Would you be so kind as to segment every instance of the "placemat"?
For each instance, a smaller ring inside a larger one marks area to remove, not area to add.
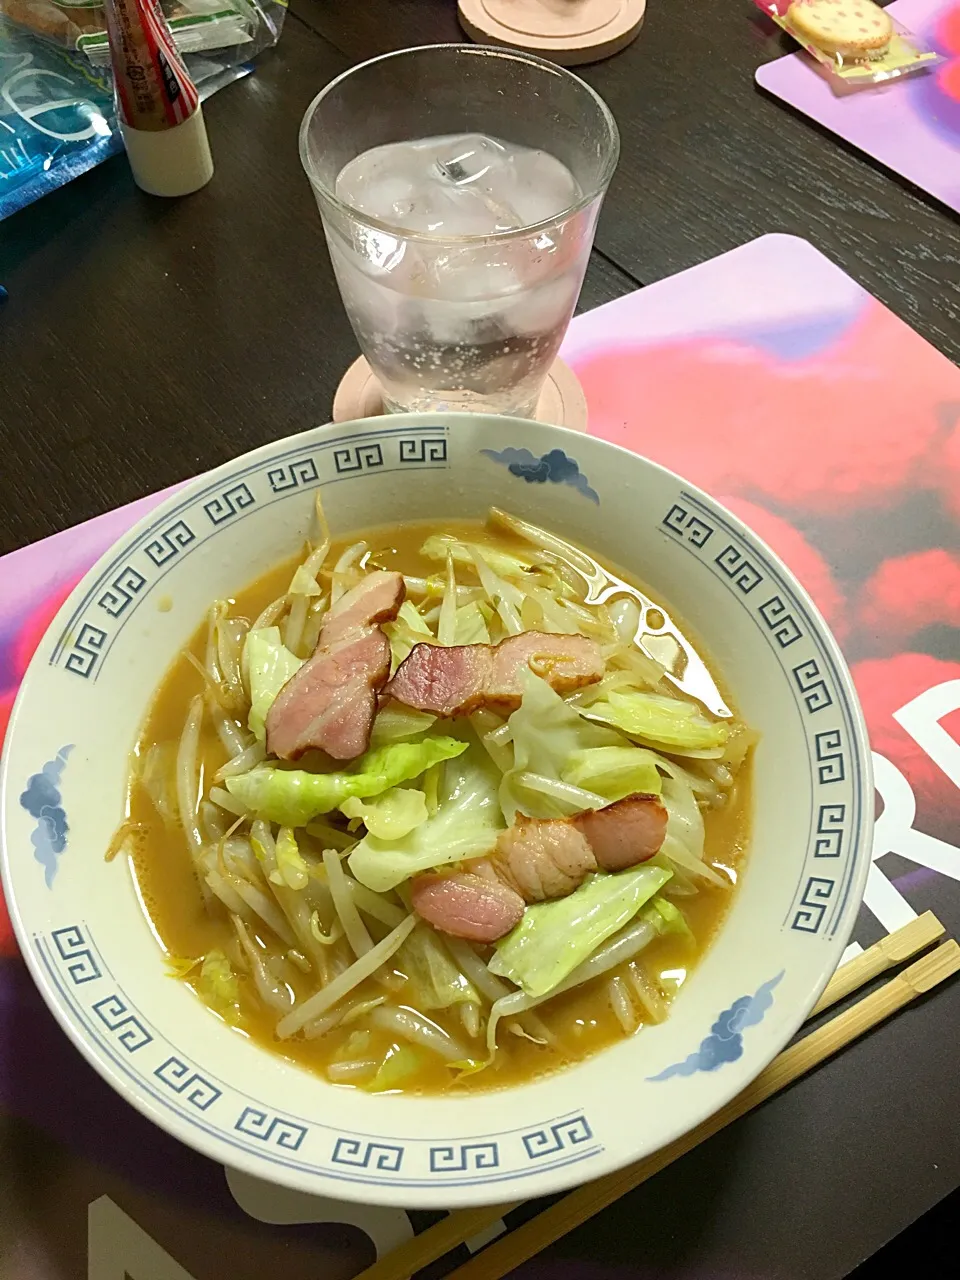
[[[774,234],[577,318],[561,352],[580,377],[590,403],[590,432],[650,456],[711,491],[757,530],[801,578],[835,631],[850,661],[871,729],[881,804],[871,875],[852,951],[932,906],[951,929],[960,917],[960,851],[950,841],[960,816],[960,675],[956,639],[960,616],[960,371],[803,240]],[[347,1280],[381,1252],[428,1225],[437,1215],[373,1209],[299,1195],[223,1169],[171,1139],[128,1106],[83,1062],[48,1014],[19,959],[9,922],[0,919],[0,1278],[20,1280],[100,1280],[253,1280],[281,1268],[285,1280]],[[73,584],[120,533],[165,496],[159,493],[0,559],[0,736],[18,684],[42,631]],[[733,1222],[740,1275],[784,1275],[763,1234]],[[672,1280],[720,1275],[706,1242],[668,1272]],[[516,1209],[494,1234],[542,1210],[542,1201]],[[433,1280],[468,1255],[463,1247],[429,1269]]]
[[[960,4],[955,0],[897,0],[887,8],[891,15],[948,59],[945,63],[906,79],[866,89],[850,90],[839,86],[802,51],[760,66],[755,77],[758,84],[955,210],[960,211]]]

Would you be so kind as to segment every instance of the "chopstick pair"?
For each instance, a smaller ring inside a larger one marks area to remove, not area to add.
[[[830,1057],[960,970],[960,947],[955,940],[947,940],[867,996],[784,1050],[748,1087],[706,1121],[676,1141],[636,1163],[580,1187],[517,1228],[500,1237],[447,1276],[444,1280],[497,1280],[704,1141]],[[456,1211],[375,1262],[354,1280],[404,1280],[485,1230],[523,1202]],[[856,956],[836,972],[809,1017],[815,1017],[877,977],[931,947],[945,932],[943,924],[929,911]]]

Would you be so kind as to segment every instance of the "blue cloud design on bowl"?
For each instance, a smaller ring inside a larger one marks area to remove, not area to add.
[[[500,451],[484,449],[479,452],[506,467],[510,473],[530,483],[560,483],[569,485],[599,506],[599,496],[582,473],[576,460],[557,447],[538,457],[526,448],[507,447]]]
[[[700,1071],[714,1071],[725,1063],[735,1061],[743,1055],[743,1029],[759,1024],[773,1003],[773,991],[785,975],[782,971],[760,987],[754,995],[740,997],[727,1009],[721,1012],[711,1028],[711,1033],[701,1043],[698,1049],[681,1062],[671,1064],[655,1076],[647,1078],[652,1081],[661,1081],[677,1076],[688,1076]]]
[[[59,789],[60,778],[73,745],[69,744],[61,748],[54,759],[45,763],[40,771],[29,778],[25,789],[19,798],[20,805],[38,821],[30,839],[35,851],[34,858],[44,869],[47,888],[52,887],[60,856],[66,848],[69,828]]]

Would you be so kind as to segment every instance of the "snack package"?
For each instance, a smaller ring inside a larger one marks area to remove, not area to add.
[[[871,0],[754,0],[755,4],[803,47],[812,57],[849,85],[871,85],[901,77],[936,65],[942,58]]]
[[[160,8],[181,54],[191,54],[251,44],[257,37],[265,11],[260,5],[247,0],[160,0]],[[104,9],[100,0],[0,0],[0,13],[18,26],[66,49],[82,51],[94,66],[110,66],[110,57]]]
[[[43,42],[0,18],[0,219],[13,213],[123,148],[115,117],[112,80],[109,72],[92,68],[82,56]]]
[[[105,33],[105,13],[101,3],[72,3],[67,0],[0,0],[0,220],[123,149],[114,102],[114,88]],[[252,57],[278,41],[286,10],[286,0],[159,0],[165,12],[174,14],[170,24],[174,29],[181,18],[188,24],[179,28],[175,43],[192,41],[183,59],[202,102],[218,89],[252,72]],[[100,65],[99,49],[101,37],[104,63]]]

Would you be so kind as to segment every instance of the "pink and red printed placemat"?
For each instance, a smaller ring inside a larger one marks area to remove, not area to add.
[[[956,0],[895,0],[887,12],[946,58],[945,62],[906,79],[864,89],[837,89],[836,83],[803,52],[789,55],[758,68],[756,83],[952,208],[960,212],[960,3]]]
[[[928,906],[960,923],[960,700],[960,371],[804,241],[773,234],[575,319],[562,352],[584,383],[592,433],[650,456],[712,492],[757,530],[801,578],[840,639],[860,690],[874,746],[881,806],[872,868],[854,946],[868,944]],[[30,982],[5,916],[0,915],[0,1201],[4,1206],[0,1259],[12,1257],[16,1280],[72,1280],[88,1267],[93,1280],[203,1280],[208,1277],[255,1280],[282,1265],[284,1280],[347,1280],[381,1251],[426,1225],[425,1216],[320,1201],[227,1172],[187,1149],[140,1117],[95,1076],[59,1031]],[[102,551],[164,495],[154,495],[0,559],[0,738],[30,654],[62,599]],[[692,1243],[673,1279],[728,1274],[732,1260]],[[735,1261],[753,1256],[752,1274],[781,1275],[777,1258],[760,1267],[764,1233],[745,1242],[733,1223]],[[523,1206],[507,1217],[506,1230],[537,1209]],[[440,1276],[464,1256],[464,1250],[435,1269]]]

